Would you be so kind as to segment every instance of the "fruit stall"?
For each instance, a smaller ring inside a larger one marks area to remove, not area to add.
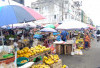
[[[45,48],[47,47],[40,45],[36,45],[38,46],[32,47],[30,48],[26,47],[22,49],[17,51],[17,57],[18,55],[17,62],[18,68],[23,68],[23,66],[24,66],[27,65],[25,66],[30,65],[26,68],[68,68],[68,66],[66,65],[62,65],[62,61],[57,54],[51,54],[50,51],[51,51],[50,48]],[[31,65],[31,62],[35,62],[33,63]]]
[[[29,61],[33,61],[33,59],[39,56],[42,56],[46,54],[44,53],[50,53],[50,48],[46,48],[45,46],[39,45],[38,46],[32,47],[31,48],[25,47],[22,49],[17,51],[17,57],[25,57],[29,58]]]
[[[79,38],[81,39],[77,39],[76,42],[76,47],[79,49],[83,49],[84,47],[84,42],[83,38]]]

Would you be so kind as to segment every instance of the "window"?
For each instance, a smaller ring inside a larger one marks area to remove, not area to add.
[[[21,4],[24,4],[24,0],[12,0],[15,1]]]
[[[24,4],[24,0],[20,0],[20,3],[23,4]]]
[[[71,19],[74,19],[74,16],[72,14]]]
[[[67,19],[67,12],[65,15],[65,19]]]
[[[54,19],[56,19],[56,15],[54,15]]]

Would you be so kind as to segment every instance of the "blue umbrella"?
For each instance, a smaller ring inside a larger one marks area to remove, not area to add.
[[[35,34],[34,37],[35,38],[39,39],[42,38],[43,38],[43,36],[38,34]]]
[[[58,32],[54,32],[53,35],[57,35],[61,33]]]

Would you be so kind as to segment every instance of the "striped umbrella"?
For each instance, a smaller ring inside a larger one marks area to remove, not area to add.
[[[1,6],[0,9],[0,26],[12,24],[16,23],[20,23],[27,22],[34,21],[42,19],[44,19],[44,17],[40,15],[40,14],[36,12],[32,9],[27,7],[14,5],[8,5],[4,6]]]

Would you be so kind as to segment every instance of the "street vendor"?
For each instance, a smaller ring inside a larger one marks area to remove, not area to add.
[[[49,45],[48,38],[45,38],[43,46],[48,47],[49,47]]]
[[[65,41],[68,39],[66,37],[68,36],[68,32],[64,30],[61,32],[61,38],[64,42]]]

